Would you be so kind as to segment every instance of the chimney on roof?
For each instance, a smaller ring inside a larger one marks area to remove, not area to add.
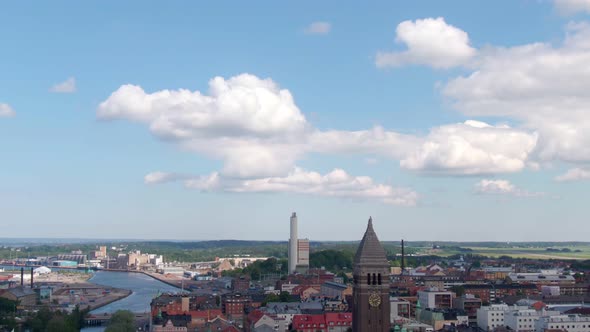
[[[21,287],[25,286],[24,285],[24,267],[21,267]]]
[[[30,280],[31,289],[33,289],[33,285],[34,281],[33,277],[34,271],[32,267],[31,268],[31,272],[30,270],[31,276],[31,282]]]

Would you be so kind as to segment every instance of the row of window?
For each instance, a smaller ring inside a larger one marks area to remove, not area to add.
[[[367,276],[367,285],[381,285],[382,283],[381,275],[379,272],[378,274],[372,273],[374,274],[368,273]]]

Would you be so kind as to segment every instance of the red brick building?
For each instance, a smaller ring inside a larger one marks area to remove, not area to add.
[[[222,311],[228,318],[233,319],[237,319],[243,317],[247,308],[249,307],[251,301],[249,296],[238,294],[228,294],[223,297],[222,304]]]

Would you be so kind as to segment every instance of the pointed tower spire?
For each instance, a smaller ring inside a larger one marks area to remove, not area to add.
[[[384,264],[388,265],[385,251],[378,239],[376,234],[373,228],[372,217],[369,217],[368,223],[366,231],[359,245],[359,247],[356,253],[354,263],[357,264]]]

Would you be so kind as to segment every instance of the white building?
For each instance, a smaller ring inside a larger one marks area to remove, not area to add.
[[[543,285],[541,288],[541,292],[543,296],[559,296],[560,294],[560,286],[553,286]]]
[[[477,310],[477,324],[481,329],[486,330],[492,330],[500,326],[504,326],[504,314],[511,308],[505,304],[492,304],[494,305],[486,306],[482,307]],[[522,309],[527,308],[526,306]]]
[[[569,332],[590,332],[590,317],[586,317],[577,315],[555,315],[551,316],[541,317],[536,321],[535,328],[535,332],[543,332],[549,329],[554,330],[565,330]]]
[[[555,271],[551,270],[546,270],[539,273],[512,273],[508,274],[508,279],[513,283],[523,283],[544,284],[548,285],[569,284],[575,284],[575,278],[571,275],[567,275],[559,274]]]
[[[509,306],[505,304],[497,304],[480,308],[477,310],[477,324],[481,329],[490,331],[502,326],[506,327],[516,332],[531,332],[536,330],[537,321],[542,318],[547,317],[556,316],[560,314],[558,311],[551,311],[543,310],[539,311],[532,309],[528,306]]]
[[[545,311],[537,311],[533,309],[523,309],[519,310],[513,310],[505,312],[504,317],[504,325],[517,332],[530,332],[535,330],[535,326],[536,322],[543,313]]]

